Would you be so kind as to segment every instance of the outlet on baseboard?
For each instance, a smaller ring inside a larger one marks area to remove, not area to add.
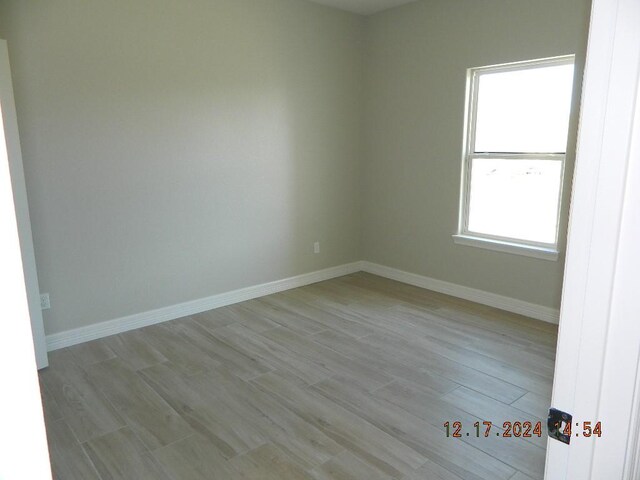
[[[47,293],[45,293],[40,295],[40,300],[41,308],[42,310],[46,310],[51,308],[50,299],[50,295]]]
[[[315,242],[314,245],[314,252],[315,254],[319,254],[320,252],[320,242]]]

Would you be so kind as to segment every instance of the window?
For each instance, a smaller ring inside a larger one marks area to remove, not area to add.
[[[467,109],[459,232],[453,239],[458,243],[548,259],[557,259],[558,226],[573,82],[574,56],[561,57],[470,69],[468,73]]]

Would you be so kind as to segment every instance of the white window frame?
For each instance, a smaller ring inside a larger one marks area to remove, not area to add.
[[[467,84],[465,104],[465,120],[458,231],[453,237],[455,243],[459,244],[554,261],[558,259],[558,251],[559,229],[565,170],[566,152],[542,153],[510,153],[474,152],[476,128],[479,79],[483,74],[492,73],[498,73],[544,67],[575,64],[575,55],[560,56],[498,65],[471,68],[467,70]],[[558,191],[558,207],[556,229],[556,235],[553,243],[536,242],[470,231],[468,227],[470,199],[471,173],[471,162],[477,158],[508,159],[515,161],[530,159],[552,160],[561,162],[561,170],[560,187]]]

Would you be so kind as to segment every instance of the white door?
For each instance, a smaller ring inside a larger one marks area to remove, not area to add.
[[[638,415],[640,411],[638,365],[640,353],[640,116],[640,0],[593,0],[592,13],[569,230],[569,235],[552,406],[573,415],[570,444],[549,439],[545,479],[549,480],[638,479]],[[584,436],[601,421],[602,436]]]
[[[0,39],[0,110],[4,126],[1,136],[6,146],[11,177],[24,271],[29,309],[37,365],[39,369],[48,366],[46,342],[42,313],[40,305],[40,297],[27,198],[21,152],[11,78],[7,45],[6,41]],[[5,162],[5,158],[0,161]]]

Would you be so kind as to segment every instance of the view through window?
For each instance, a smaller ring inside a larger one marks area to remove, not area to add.
[[[469,87],[467,111],[468,122],[465,143],[465,160],[460,234],[492,240],[556,249],[557,244],[559,211],[572,95],[574,60],[572,56],[491,67],[483,67],[469,70]]]

